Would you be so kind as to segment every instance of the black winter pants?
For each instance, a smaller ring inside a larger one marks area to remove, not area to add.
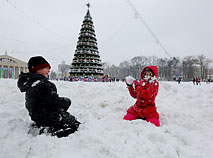
[[[41,126],[40,134],[44,133],[43,131],[47,128],[48,128],[48,132],[53,136],[57,136],[59,138],[68,136],[70,134],[76,132],[78,128],[81,123],[78,121],[77,120],[74,116],[69,113],[65,111],[61,111],[63,112],[58,113],[56,118],[56,115],[52,115],[52,117],[51,118],[47,118],[45,122],[47,123],[41,123],[43,124],[36,123],[36,126],[40,128]]]

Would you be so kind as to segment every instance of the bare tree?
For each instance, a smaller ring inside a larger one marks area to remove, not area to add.
[[[211,60],[206,58],[204,55],[201,55],[197,57],[200,65],[201,78],[202,80],[207,78],[208,72],[208,65],[211,61]]]
[[[177,77],[182,77],[183,79],[188,81],[197,76],[199,72],[197,71],[198,67],[201,71],[202,80],[203,79],[207,78],[208,75],[209,77],[209,66],[208,66],[211,61],[204,56],[202,55],[201,55],[197,57],[191,56],[187,56],[182,59],[182,60],[176,57],[170,58],[160,58],[152,56],[153,57],[137,56],[133,58],[129,61],[125,61],[121,62],[119,66],[111,65],[109,63],[105,63],[104,66],[104,73],[109,75],[112,77],[118,77],[123,79],[126,76],[130,75],[136,78],[136,79],[140,79],[141,77],[141,72],[144,67],[150,65],[155,65],[158,67],[159,71],[159,76],[161,80],[172,80]]]

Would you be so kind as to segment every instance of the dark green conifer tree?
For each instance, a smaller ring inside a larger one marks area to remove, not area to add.
[[[97,45],[97,41],[93,24],[92,17],[91,17],[89,8],[90,6],[91,5],[87,4],[88,8],[87,12],[84,18],[83,23],[81,27],[76,48],[71,66],[71,70],[70,73],[71,77],[80,77],[78,76],[87,77],[99,77],[103,76],[103,70]]]

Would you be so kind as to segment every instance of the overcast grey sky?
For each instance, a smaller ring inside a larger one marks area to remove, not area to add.
[[[0,0],[0,54],[4,54],[4,50],[7,50],[8,54],[27,62],[30,57],[36,55],[42,55],[51,63],[53,70],[57,70],[57,65],[64,60],[68,65],[72,62],[82,22],[87,10],[86,3],[90,2],[91,6],[90,10],[93,20],[97,38],[98,46],[102,62],[107,62],[117,65],[122,61],[131,59],[132,57],[141,55],[148,56],[154,55],[160,57],[168,57],[166,54],[147,29],[140,19],[135,13],[128,0],[8,0]],[[213,8],[213,0],[130,0],[146,23],[171,56],[182,57],[189,55],[198,55],[203,54],[213,59]]]

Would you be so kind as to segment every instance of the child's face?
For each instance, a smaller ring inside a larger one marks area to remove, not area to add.
[[[144,77],[145,76],[153,77],[153,75],[152,71],[145,71],[144,73]]]
[[[50,70],[49,67],[48,67],[41,69],[37,70],[37,72],[35,73],[40,74],[44,76],[47,78],[48,78]]]

